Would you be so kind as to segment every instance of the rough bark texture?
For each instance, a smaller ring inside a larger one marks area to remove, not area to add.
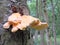
[[[1,24],[0,22],[0,45],[30,45],[28,44],[30,37],[30,29],[27,28],[25,31],[22,31],[20,30],[14,33],[13,33],[10,31],[12,27],[10,27],[10,28],[6,30],[7,29],[3,29],[2,25],[6,22],[7,18],[10,14],[9,9],[10,8],[6,6],[10,3],[11,3],[10,0],[2,0],[2,2],[0,3],[2,3],[0,8],[0,12],[3,12],[1,13],[0,14],[2,15],[3,19],[2,23],[0,20]],[[21,7],[23,8],[24,14],[29,14],[29,12],[28,7],[26,2],[28,1],[26,0],[16,0],[17,2],[21,2]],[[24,4],[23,5],[23,3],[24,3]],[[19,4],[19,6],[20,6],[20,5]],[[4,8],[3,9],[3,7],[4,7]]]

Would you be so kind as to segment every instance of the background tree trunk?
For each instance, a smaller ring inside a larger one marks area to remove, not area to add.
[[[56,35],[55,26],[55,14],[54,7],[53,0],[51,0],[52,12],[52,27],[54,39],[54,45],[57,45],[56,39]]]
[[[3,7],[5,7],[1,10],[3,10],[5,17],[4,15],[4,19],[3,22],[1,22],[0,26],[1,24],[0,31],[1,33],[2,32],[0,37],[2,38],[0,38],[1,42],[0,44],[3,45],[30,45],[28,44],[30,37],[30,30],[28,28],[24,31],[20,31],[20,30],[14,33],[13,33],[9,30],[11,30],[11,26],[10,28],[6,30],[2,28],[2,25],[6,22],[7,18],[7,17],[11,14],[7,12],[9,12],[9,7],[7,5],[11,3],[10,0],[5,0],[1,1],[3,2]],[[16,0],[18,4],[18,1],[22,3],[18,6],[21,6],[23,9],[24,14],[28,15],[29,14],[29,10],[27,4],[27,0]],[[3,9],[4,9],[6,10],[4,11]],[[2,14],[3,16],[3,13]],[[7,15],[5,15],[5,14],[6,14]],[[1,31],[1,30],[2,30],[3,31]]]
[[[48,0],[42,0],[43,6],[44,16],[44,20],[48,23],[49,23],[48,18],[47,10],[46,5],[47,5],[46,2]],[[51,45],[51,38],[49,28],[47,28],[46,31],[46,37],[47,45]]]
[[[43,15],[42,8],[43,10],[42,5],[42,0],[40,0],[38,1],[39,5],[39,17],[42,22],[43,20]],[[41,40],[40,45],[46,45],[44,37],[44,30],[41,30],[40,33]]]

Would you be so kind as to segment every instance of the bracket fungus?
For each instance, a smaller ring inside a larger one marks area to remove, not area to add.
[[[45,21],[45,23],[40,21],[39,19],[28,15],[25,15],[21,16],[20,13],[14,13],[8,17],[8,21],[3,25],[3,28],[7,29],[11,26],[9,25],[12,25],[12,29],[11,32],[16,32],[18,29],[23,30],[25,30],[29,25],[32,29],[33,28],[37,30],[41,30],[44,29],[48,27],[48,25]]]

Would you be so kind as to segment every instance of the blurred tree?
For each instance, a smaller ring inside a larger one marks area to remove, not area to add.
[[[56,35],[55,26],[55,14],[54,7],[53,0],[51,0],[52,12],[52,27],[54,39],[54,45],[57,45],[56,39]]]
[[[49,23],[48,18],[47,10],[46,5],[46,1],[48,0],[42,0],[43,7],[44,15],[44,20],[48,23]],[[49,28],[47,28],[46,31],[46,36],[47,40],[45,41],[47,41],[47,45],[51,45],[51,38]]]
[[[36,12],[35,17],[39,18],[38,7],[38,0],[36,0],[36,5],[35,3],[36,7]],[[39,39],[38,38],[38,31],[36,29],[34,36],[35,36],[35,40]],[[38,45],[36,41],[35,44],[36,45]]]
[[[38,2],[39,6],[37,7],[39,7],[38,12],[39,10],[39,16],[38,16],[41,21],[43,21],[44,17],[43,18],[43,14],[42,10],[43,12],[42,7],[42,0],[39,0]],[[41,30],[40,33],[41,40],[40,41],[40,45],[46,45],[44,35],[44,30]]]

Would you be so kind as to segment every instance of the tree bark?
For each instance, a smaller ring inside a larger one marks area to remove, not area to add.
[[[20,30],[14,33],[13,33],[10,31],[12,27],[9,28],[9,29],[6,30],[6,29],[3,29],[2,25],[6,22],[7,19],[6,18],[11,14],[7,13],[9,11],[9,8],[5,7],[8,11],[5,10],[6,13],[8,14],[6,15],[6,17],[4,18],[3,22],[1,22],[0,32],[2,32],[0,38],[1,41],[0,41],[1,43],[0,43],[1,45],[31,45],[27,43],[29,42],[30,39],[30,29],[28,28],[25,31],[22,31]],[[29,14],[29,10],[27,5],[27,0],[16,0],[18,2],[18,1],[21,2],[22,5],[18,5],[21,6],[23,8],[24,14],[28,15]],[[5,3],[4,4],[6,4],[6,5],[3,6],[5,6],[10,3],[10,0],[9,1],[5,0]],[[6,4],[6,2],[9,2],[9,3]],[[4,14],[6,14],[4,13]],[[4,0],[3,0],[4,1]],[[23,4],[24,3],[24,4]],[[2,30],[2,31],[1,31]]]
[[[43,21],[43,18],[42,20],[43,16],[42,8],[43,10],[42,5],[42,0],[40,0],[38,1],[39,5],[39,16],[41,21]],[[40,33],[41,40],[40,45],[46,45],[44,37],[44,30],[41,30]]]
[[[43,6],[44,16],[44,20],[48,23],[49,23],[48,20],[48,16],[46,8],[46,1],[48,0],[43,0],[42,3],[43,1]],[[47,41],[47,45],[51,45],[51,38],[49,28],[47,28],[46,31],[46,36],[47,40],[45,41]]]
[[[51,0],[52,12],[52,27],[54,39],[54,45],[57,45],[56,39],[56,35],[55,26],[55,14],[54,9],[53,0]]]
[[[44,30],[40,31],[41,42],[40,45],[47,45],[45,44],[44,35]]]

